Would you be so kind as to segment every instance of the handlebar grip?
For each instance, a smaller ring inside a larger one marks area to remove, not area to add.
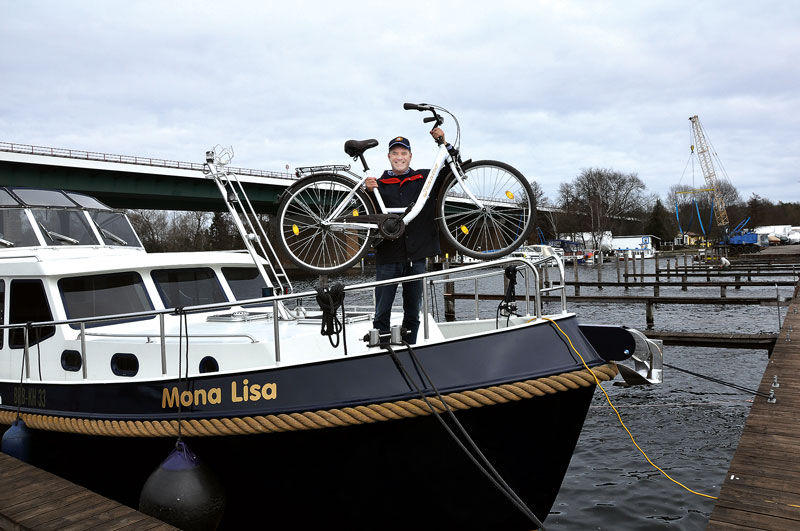
[[[416,110],[421,111],[424,110],[420,108],[417,104],[409,103],[404,103],[402,107],[406,110]]]

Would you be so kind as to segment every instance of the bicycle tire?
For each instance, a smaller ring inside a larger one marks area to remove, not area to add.
[[[296,265],[306,271],[319,274],[332,274],[341,272],[356,265],[369,249],[374,229],[331,227],[321,222],[334,210],[355,185],[352,180],[333,174],[317,174],[301,179],[286,191],[280,201],[277,213],[279,244],[286,256]],[[358,189],[343,213],[349,215],[356,212],[360,215],[375,214],[374,205],[365,192]]]
[[[440,223],[440,229],[447,241],[459,252],[467,256],[480,259],[490,259],[499,258],[512,252],[524,242],[534,227],[535,207],[532,202],[533,193],[530,183],[518,170],[502,162],[490,160],[467,162],[461,168],[466,187],[483,203],[483,208],[479,208],[471,201],[460,183],[452,173],[447,177],[437,199],[437,217]]]

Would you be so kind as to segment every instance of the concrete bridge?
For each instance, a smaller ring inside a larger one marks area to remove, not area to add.
[[[0,142],[0,185],[66,189],[89,194],[114,208],[178,210],[224,211],[226,207],[214,182],[202,174],[203,164],[73,150]],[[243,183],[254,208],[260,212],[275,212],[277,205],[277,199],[281,192],[295,180],[294,174],[236,168],[231,168]]]

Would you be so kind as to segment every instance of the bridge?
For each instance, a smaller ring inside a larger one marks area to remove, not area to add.
[[[158,159],[0,142],[0,185],[65,189],[90,194],[113,208],[134,209],[225,211],[226,207],[214,182],[202,173],[203,164]],[[256,210],[262,212],[274,212],[281,192],[295,180],[294,174],[239,168],[231,168],[242,182]]]

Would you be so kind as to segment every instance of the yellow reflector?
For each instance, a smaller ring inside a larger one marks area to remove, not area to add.
[[[294,235],[299,235],[299,229],[297,225],[295,224],[293,224],[292,227],[292,231]]]
[[[465,234],[465,235],[469,233],[469,229],[465,226],[463,224],[460,228],[463,234]]]
[[[510,200],[513,200],[514,198],[514,194],[510,191],[506,191],[505,194]]]
[[[358,216],[359,215],[358,210],[354,209],[352,212],[353,217],[354,216]]]

